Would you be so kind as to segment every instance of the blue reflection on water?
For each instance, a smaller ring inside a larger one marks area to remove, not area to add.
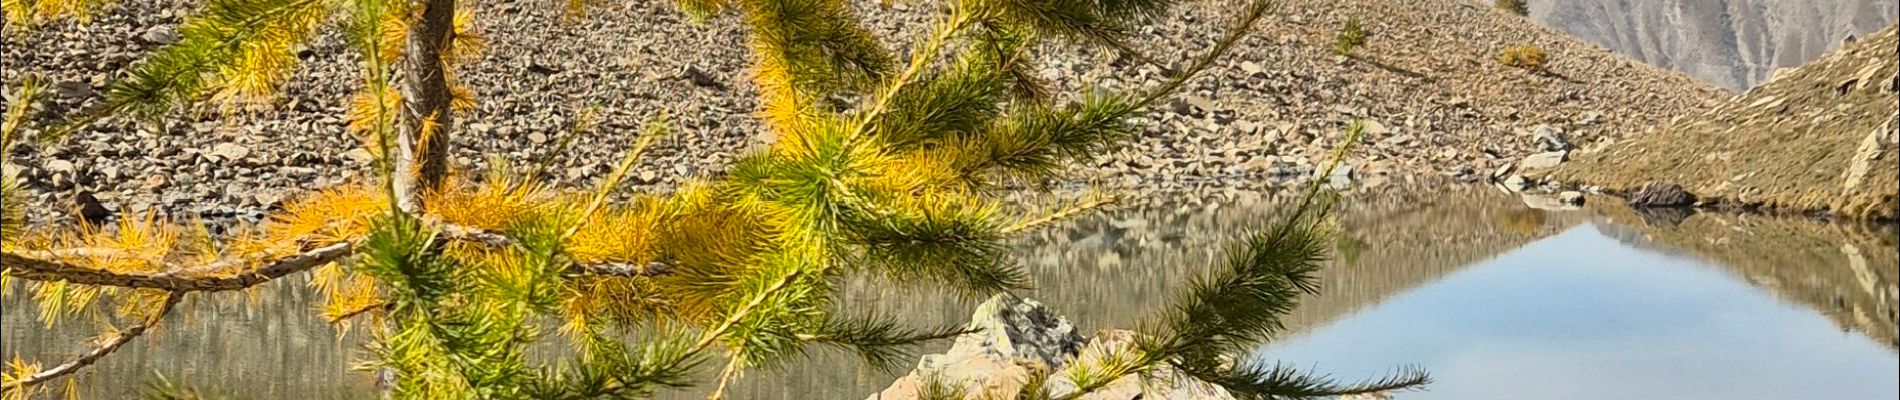
[[[1381,375],[1397,364],[1427,367],[1437,381],[1427,391],[1396,394],[1403,399],[1900,399],[1900,356],[1861,334],[1845,331],[1812,310],[1784,302],[1726,272],[1691,259],[1667,256],[1624,245],[1583,225],[1476,265],[1328,325],[1262,349],[1258,356],[1351,379]]]

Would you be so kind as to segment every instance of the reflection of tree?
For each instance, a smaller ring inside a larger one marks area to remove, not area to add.
[[[1354,237],[1351,232],[1340,232],[1337,237],[1335,245],[1335,254],[1338,259],[1349,265],[1355,265],[1359,263],[1361,253],[1366,243]]]
[[[1522,234],[1530,234],[1535,232],[1546,224],[1546,211],[1527,208],[1519,208],[1503,212],[1497,219],[1497,226],[1507,231]]]

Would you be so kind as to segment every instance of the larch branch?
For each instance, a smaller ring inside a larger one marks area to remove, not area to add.
[[[64,281],[88,285],[159,289],[177,292],[209,292],[245,289],[278,278],[327,264],[353,253],[353,243],[341,242],[306,251],[267,263],[260,267],[232,275],[211,275],[195,276],[182,274],[189,271],[219,271],[241,266],[253,261],[242,259],[233,259],[187,268],[170,268],[166,272],[150,273],[133,273],[112,271],[95,267],[75,264],[62,260],[73,259],[69,251],[0,252],[0,263],[10,275],[25,279],[41,281]]]
[[[112,339],[68,362],[26,377],[14,382],[7,382],[5,388],[9,390],[21,390],[42,384],[53,379],[72,374],[110,354],[159,323],[185,295],[185,291],[171,291],[157,311],[150,315],[142,322],[116,334]]]

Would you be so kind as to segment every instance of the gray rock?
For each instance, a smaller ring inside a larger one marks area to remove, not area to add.
[[[1178,98],[1168,101],[1168,109],[1172,114],[1181,115],[1193,115],[1195,111],[1194,106],[1186,100]]]
[[[145,42],[158,45],[167,45],[178,42],[180,38],[175,28],[170,25],[159,25],[146,30],[140,37]]]
[[[1582,113],[1576,121],[1577,125],[1593,125],[1601,121],[1602,112],[1592,111]]]
[[[1335,189],[1343,189],[1351,186],[1354,178],[1354,169],[1349,165],[1341,164],[1332,171],[1331,175],[1328,176],[1327,181],[1328,185]]]
[[[681,76],[696,86],[708,88],[723,89],[724,85],[705,72],[694,66],[688,66],[682,71]]]
[[[91,97],[94,91],[90,82],[74,80],[75,81],[63,81],[55,85],[54,90],[61,98],[71,100],[79,100]]]
[[[1540,124],[1533,128],[1533,136],[1537,143],[1546,151],[1564,151],[1572,148],[1562,131],[1548,124]]]
[[[1077,386],[1063,367],[1072,360],[1099,365],[1108,354],[1121,354],[1135,344],[1133,331],[1110,330],[1087,342],[1067,319],[1049,310],[1036,301],[1007,294],[999,294],[978,306],[968,326],[973,332],[958,336],[951,348],[943,353],[923,356],[915,369],[880,392],[870,395],[867,400],[920,400],[924,382],[931,381],[968,391],[1013,398],[1032,368],[1046,368],[1053,373],[1043,389],[1057,397],[1074,392]],[[1208,383],[1187,377],[1164,366],[1151,372],[1147,381],[1133,376],[1124,377],[1082,398],[1093,400],[1129,400],[1147,398],[1190,400],[1232,400],[1232,396]],[[985,392],[998,388],[1003,392]]]
[[[224,161],[234,161],[243,159],[251,153],[247,147],[234,143],[227,142],[216,145],[209,154]]]
[[[69,174],[74,172],[76,166],[70,161],[59,159],[53,159],[47,161],[42,165],[42,169],[51,174]]]
[[[1566,160],[1568,151],[1552,151],[1548,152],[1534,154],[1523,159],[1518,165],[1518,169],[1523,170],[1531,170],[1552,168],[1557,166]]]
[[[1516,170],[1516,164],[1508,163],[1504,163],[1494,170],[1490,176],[1493,182],[1501,181],[1509,176],[1513,172]]]
[[[1696,196],[1686,191],[1679,185],[1671,183],[1652,182],[1630,193],[1628,200],[1628,204],[1635,207],[1690,207],[1696,203]]]

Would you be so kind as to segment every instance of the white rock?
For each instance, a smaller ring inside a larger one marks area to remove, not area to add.
[[[1522,170],[1539,169],[1545,169],[1554,167],[1566,160],[1568,151],[1554,151],[1534,154],[1525,158],[1518,164],[1518,168]]]

